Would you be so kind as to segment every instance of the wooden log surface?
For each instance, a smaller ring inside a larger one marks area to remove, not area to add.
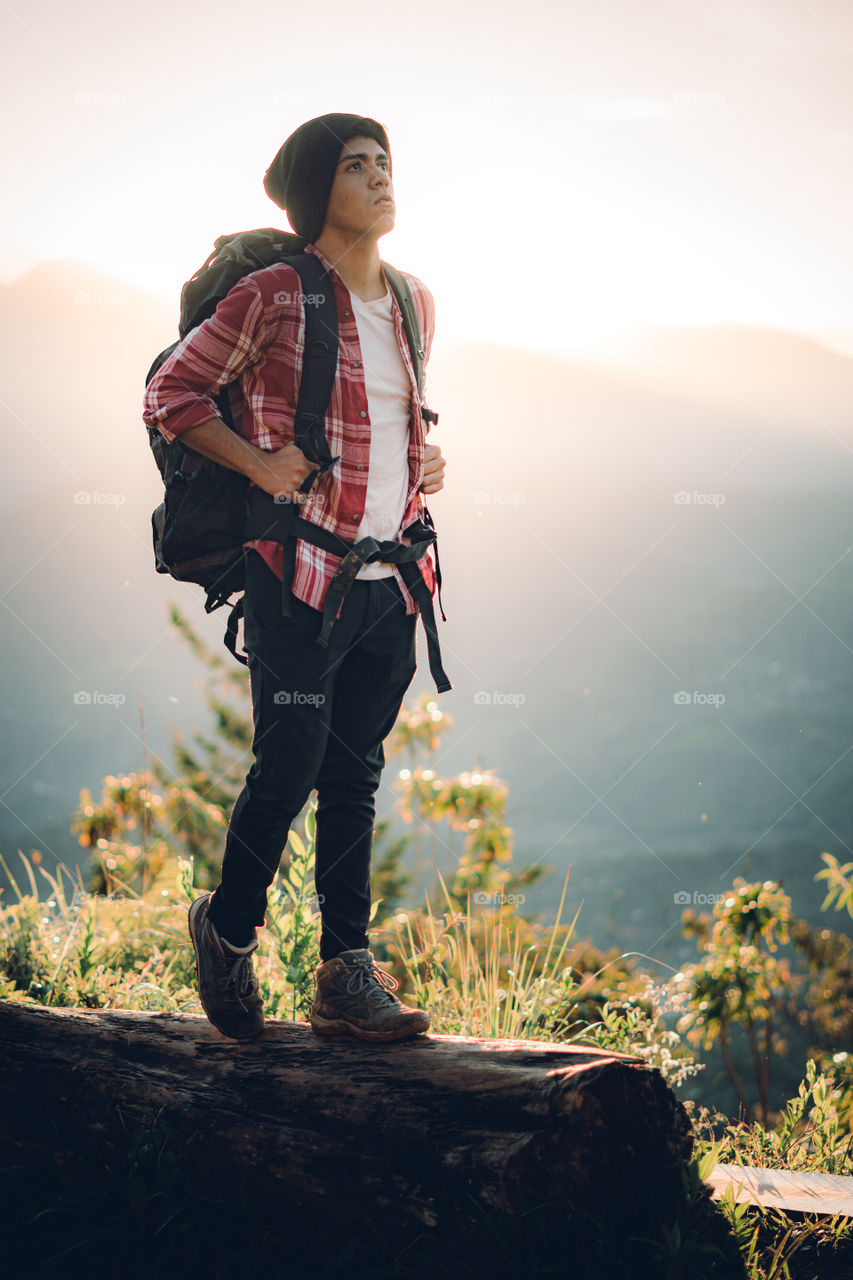
[[[334,1205],[337,1222],[387,1215],[457,1235],[482,1228],[482,1211],[523,1214],[540,1205],[618,1216],[625,1233],[656,1239],[682,1191],[682,1170],[692,1148],[688,1116],[658,1071],[631,1056],[575,1045],[431,1035],[400,1043],[369,1045],[316,1038],[307,1025],[270,1019],[262,1039],[244,1044],[226,1039],[202,1016],[175,1013],[58,1009],[0,1000],[0,1132],[7,1157],[61,1161],[94,1146],[106,1164],[125,1156],[137,1106],[163,1113],[176,1137],[184,1164],[201,1186],[222,1187],[223,1170],[239,1193],[312,1211]]]

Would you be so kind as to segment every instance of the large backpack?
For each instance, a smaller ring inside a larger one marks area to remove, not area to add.
[[[305,338],[302,375],[294,423],[295,442],[316,467],[300,487],[307,494],[317,475],[335,465],[322,427],[337,368],[337,317],[333,290],[318,256],[304,252],[306,240],[274,228],[267,228],[218,237],[212,253],[182,288],[178,339],[157,356],[146,376],[146,385],[187,334],[212,315],[219,303],[245,275],[283,261],[299,273],[305,304]],[[149,442],[165,486],[164,500],[151,515],[156,571],[204,587],[206,613],[231,603],[231,596],[245,589],[245,566],[243,545],[250,506],[250,483],[246,476],[200,455],[178,438],[168,443],[157,427],[148,427]],[[423,387],[424,351],[411,292],[402,274],[383,262],[386,278],[400,305],[420,395]],[[236,651],[236,633],[243,600],[233,607],[224,641],[236,659],[245,665],[248,659]],[[212,398],[228,428],[235,430],[229,385]],[[437,421],[437,415],[423,409],[426,420]]]

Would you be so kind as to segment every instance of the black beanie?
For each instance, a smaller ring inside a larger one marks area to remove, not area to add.
[[[265,174],[264,187],[269,197],[286,212],[291,225],[296,233],[311,242],[318,236],[322,227],[340,153],[347,140],[359,135],[373,138],[381,144],[390,157],[390,150],[385,128],[373,119],[345,113],[330,113],[308,121],[294,131],[279,150]]]

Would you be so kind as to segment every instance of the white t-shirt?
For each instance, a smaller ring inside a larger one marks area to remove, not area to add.
[[[365,302],[350,294],[361,347],[370,425],[370,446],[368,480],[364,513],[355,535],[355,541],[367,536],[382,540],[394,540],[399,532],[404,513],[409,479],[408,459],[411,386],[397,339],[393,316],[391,292],[387,290],[383,298]],[[391,576],[394,571],[390,564],[378,561],[361,567],[357,575],[359,579]]]

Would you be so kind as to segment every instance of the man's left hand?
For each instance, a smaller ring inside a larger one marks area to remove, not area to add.
[[[444,474],[446,462],[441,453],[439,446],[434,444],[424,444],[424,477],[421,487],[421,492],[428,494],[440,491],[444,485]]]

